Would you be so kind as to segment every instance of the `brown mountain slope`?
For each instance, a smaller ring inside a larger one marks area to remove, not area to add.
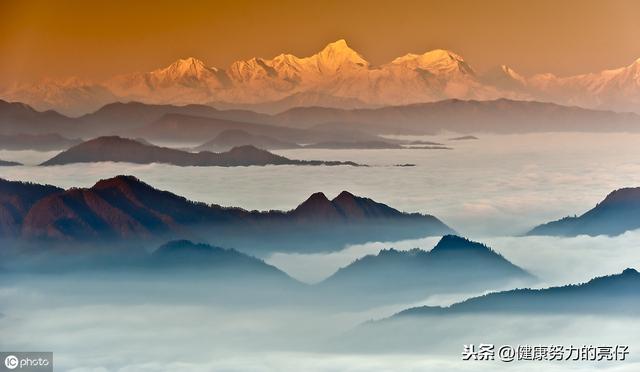
[[[0,179],[0,236],[16,236],[20,231],[25,216],[31,208],[36,202],[49,195],[63,191],[63,190],[53,186],[11,181]]]
[[[346,243],[384,239],[417,237],[450,233],[451,229],[433,216],[404,213],[382,204],[344,192],[334,199],[329,201],[322,193],[316,193],[294,210],[261,212],[196,203],[166,191],[160,191],[130,176],[120,176],[100,181],[90,188],[69,190],[44,197],[29,210],[21,227],[23,238],[52,240],[89,241],[97,244],[110,241],[161,240],[172,238],[198,237],[207,239],[220,246],[226,246],[258,254],[278,250],[311,251],[319,249],[339,249]]]

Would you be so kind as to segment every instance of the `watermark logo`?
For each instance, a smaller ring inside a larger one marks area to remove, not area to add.
[[[18,367],[19,361],[19,359],[14,355],[9,355],[5,358],[4,362],[5,366],[9,369],[12,370]]]
[[[474,344],[468,344],[464,345],[462,355],[462,360],[477,361],[486,361],[499,360],[503,362],[526,361],[594,361],[598,362],[605,361],[626,361],[629,353],[629,345],[601,345],[597,346],[591,345],[574,346],[554,345],[503,345],[498,348],[493,344],[483,344],[476,345]]]
[[[53,353],[49,352],[0,352],[0,361],[4,361],[0,365],[0,372],[8,371],[31,372],[53,372]]]

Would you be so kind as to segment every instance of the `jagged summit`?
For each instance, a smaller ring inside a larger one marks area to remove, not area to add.
[[[113,239],[150,239],[164,241],[198,236],[202,239],[210,236],[218,245],[253,251],[287,250],[298,251],[326,250],[329,242],[340,249],[347,243],[364,242],[373,239],[380,241],[398,240],[447,233],[452,230],[433,216],[408,214],[397,211],[395,215],[381,221],[373,215],[367,219],[353,218],[344,214],[321,193],[314,194],[295,211],[249,211],[242,209],[194,202],[170,192],[160,190],[132,176],[121,175],[97,181],[92,187],[63,190],[56,187],[0,180],[0,238],[15,237],[76,241],[90,240],[97,243]]]
[[[215,68],[207,67],[205,63],[202,61],[193,57],[189,57],[178,60],[165,68],[156,70],[151,74],[160,79],[182,79],[186,78],[203,79],[209,78],[215,75],[218,70]]]
[[[420,54],[410,53],[379,66],[374,67],[344,40],[344,38],[330,43],[317,53],[306,57],[298,57],[292,54],[280,54],[272,59],[256,57],[234,62],[226,69],[217,69],[194,57],[180,59],[170,65],[150,72],[124,74],[100,83],[85,83],[77,81],[66,83],[41,82],[10,88],[2,93],[2,98],[29,103],[38,110],[57,109],[66,114],[78,115],[93,111],[107,103],[118,101],[139,101],[151,104],[200,104],[223,103],[238,105],[269,105],[293,96],[301,97],[314,92],[305,100],[296,99],[286,104],[286,108],[317,105],[317,95],[329,97],[326,107],[340,107],[347,102],[358,102],[358,106],[392,106],[452,99],[471,100],[491,100],[502,98],[551,102],[558,104],[624,112],[640,112],[640,59],[620,68],[566,77],[544,74],[524,77],[508,66],[500,66],[493,76],[478,76],[470,64],[459,55],[447,49],[436,49]]]
[[[338,70],[343,64],[352,64],[361,67],[367,67],[369,64],[359,53],[349,47],[347,43],[343,38],[337,41],[329,44],[315,56],[309,57],[317,59],[317,63],[320,68],[331,69],[333,73]]]
[[[432,219],[434,216],[415,214],[406,214],[386,205],[364,197],[358,197],[347,191],[343,191],[332,200],[329,200],[325,194],[321,192],[315,193],[291,212],[300,220],[329,221],[348,221],[359,222],[369,220],[378,220],[383,221],[388,219],[405,218],[409,220],[413,218],[423,218]],[[443,230],[447,233],[454,233],[451,229],[443,225]]]
[[[345,190],[342,190],[333,200],[333,202],[337,202],[343,200],[353,200],[357,197],[355,195]]]
[[[207,67],[205,63],[201,60],[197,59],[193,57],[189,57],[178,60],[166,68],[165,71],[170,71],[185,75],[186,74],[196,75],[204,71],[212,70],[212,68]]]
[[[340,213],[324,193],[320,192],[314,193],[306,200],[294,209],[293,213],[300,218],[317,218],[319,217],[323,219],[335,219],[340,217]]]
[[[395,59],[390,63],[393,65],[399,65],[410,68],[418,68],[427,70],[435,73],[442,72],[440,73],[461,72],[467,74],[474,75],[475,73],[459,54],[443,49],[435,49],[422,54],[418,54],[410,53]]]

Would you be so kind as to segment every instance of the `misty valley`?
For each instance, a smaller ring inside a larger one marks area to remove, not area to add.
[[[188,167],[172,164],[139,164],[109,161],[41,166],[55,151],[5,150],[3,156],[27,165],[4,167],[0,190],[2,244],[0,325],[13,336],[10,344],[30,348],[50,346],[62,356],[57,365],[114,368],[126,363],[136,369],[266,370],[291,368],[290,363],[307,366],[307,370],[341,369],[367,361],[375,370],[403,364],[396,359],[405,354],[406,368],[436,368],[443,363],[451,368],[473,368],[458,360],[465,343],[523,344],[637,344],[640,325],[635,316],[640,299],[638,242],[640,192],[630,187],[614,191],[619,182],[634,182],[627,177],[598,179],[600,193],[570,191],[577,199],[564,198],[541,209],[534,181],[530,190],[514,187],[532,176],[521,169],[535,169],[540,185],[570,168],[577,170],[573,178],[591,177],[575,158],[556,158],[574,134],[481,135],[453,146],[453,151],[441,152],[403,148],[353,149],[292,149],[270,150],[287,158],[364,163],[368,167],[299,165],[207,166]],[[582,133],[600,151],[590,164],[596,168],[635,148],[636,135],[609,134],[607,139]],[[482,182],[460,202],[456,186],[438,189],[435,172],[466,189],[479,163],[486,164],[509,153],[510,159],[491,174],[504,182]],[[453,135],[418,137],[389,137],[395,141],[446,143]],[[555,226],[564,213],[582,230],[574,234]],[[271,199],[256,198],[268,184],[257,182],[267,176],[276,180]],[[502,207],[499,214],[477,207],[488,197]],[[153,324],[155,342],[147,342],[142,331]],[[158,354],[161,365],[148,366],[142,361]],[[108,349],[114,358],[102,359],[99,347]],[[269,367],[252,364],[253,360],[271,359]],[[589,150],[576,144],[571,151],[588,155]],[[227,197],[229,188],[239,191],[240,200]],[[615,167],[638,167],[629,158]],[[416,167],[398,168],[394,164],[411,161]],[[569,183],[557,190],[559,196],[574,187]],[[406,200],[398,199],[399,176]],[[175,344],[182,344],[180,355],[171,354]],[[122,347],[107,344],[116,339],[125,340]],[[307,180],[294,187],[301,196],[288,190],[300,180]]]
[[[94,2],[1,0],[0,11],[0,372],[540,372],[640,372],[640,23],[640,2],[617,0],[404,2],[348,1],[307,2],[234,0],[195,3],[155,0]]]

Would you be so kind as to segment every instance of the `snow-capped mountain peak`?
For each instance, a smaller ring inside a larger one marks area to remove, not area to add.
[[[502,89],[513,91],[521,91],[525,89],[528,83],[526,78],[521,75],[510,67],[506,65],[500,65],[486,71],[480,78],[483,83],[489,85]]]
[[[195,78],[204,78],[213,73],[218,72],[216,68],[207,67],[203,61],[189,56],[188,58],[180,59],[165,68],[159,69],[152,72],[156,76],[167,79],[181,79],[186,77]]]
[[[316,64],[321,71],[327,73],[332,73],[337,71],[346,66],[350,68],[367,68],[370,64],[359,53],[349,47],[344,38],[326,45],[326,47],[317,54],[307,59],[311,60],[315,60]]]
[[[66,114],[77,115],[95,110],[105,104],[117,101],[137,101],[156,104],[221,103],[245,105],[270,105],[275,102],[281,110],[287,104],[303,106],[327,102],[329,107],[340,107],[342,102],[356,102],[358,106],[397,105],[433,101],[451,98],[481,100],[502,98],[537,100],[600,109],[640,112],[640,58],[624,67],[568,77],[559,77],[552,74],[540,74],[526,78],[507,65],[501,65],[479,76],[461,56],[449,50],[437,49],[421,54],[409,53],[382,65],[373,67],[342,38],[327,45],[317,53],[306,57],[298,57],[292,54],[280,54],[272,59],[254,58],[233,62],[227,70],[208,66],[201,60],[191,57],[180,59],[167,66],[148,72],[123,74],[99,83],[86,82],[80,79],[70,79],[66,81],[43,80],[33,84],[20,84],[14,87],[6,87],[0,96],[4,100],[25,102],[39,109],[57,109]]]
[[[422,54],[418,54],[410,53],[395,59],[391,62],[391,65],[401,66],[414,69],[417,68],[428,71],[435,74],[442,73],[460,73],[472,75],[475,75],[475,73],[462,57],[455,53],[444,49],[435,49]]]

